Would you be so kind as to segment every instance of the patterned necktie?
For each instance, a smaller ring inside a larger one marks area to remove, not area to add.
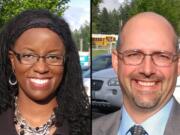
[[[133,135],[148,135],[148,134],[144,129],[142,126],[138,125],[134,125],[134,126],[130,128],[128,132],[132,133],[130,134]]]

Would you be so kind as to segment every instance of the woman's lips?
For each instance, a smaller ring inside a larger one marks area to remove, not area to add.
[[[30,79],[32,82],[37,84],[42,85],[48,83],[48,79]]]
[[[45,79],[33,78],[29,79],[30,83],[32,86],[32,87],[36,88],[40,89],[38,88],[44,89],[42,88],[47,88],[48,87],[50,83],[50,79],[45,78],[47,79]]]

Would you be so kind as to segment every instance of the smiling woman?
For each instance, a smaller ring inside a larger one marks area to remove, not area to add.
[[[83,86],[81,71],[78,53],[74,43],[72,39],[68,24],[63,19],[56,16],[45,10],[29,10],[23,12],[12,20],[2,29],[0,37],[0,80],[1,78],[0,87],[0,134],[11,135],[13,134],[18,135],[30,135],[34,134],[39,135],[86,135],[90,134],[89,104],[88,97]]]

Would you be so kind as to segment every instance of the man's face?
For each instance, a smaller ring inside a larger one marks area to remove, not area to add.
[[[155,29],[154,30],[155,26],[147,28],[143,28],[143,30],[137,26],[137,28],[128,30],[126,32],[122,37],[122,43],[119,49],[113,55],[113,66],[117,72],[123,92],[124,104],[129,106],[141,108],[143,109],[148,108],[155,108],[164,105],[171,96],[173,92],[176,82],[178,71],[178,61],[173,62],[170,66],[162,67],[155,65],[152,60],[151,56],[146,56],[141,64],[137,65],[126,65],[123,60],[118,58],[118,52],[119,51],[122,52],[129,50],[139,50],[146,54],[150,54],[157,51],[165,51],[176,54],[175,46],[173,40],[173,36],[166,32]]]

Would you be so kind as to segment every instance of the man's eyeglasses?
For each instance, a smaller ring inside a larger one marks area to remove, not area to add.
[[[64,56],[57,54],[48,54],[44,56],[36,55],[38,54],[28,53],[18,53],[13,50],[11,50],[15,55],[19,61],[21,63],[27,65],[32,65],[39,61],[40,58],[43,58],[47,64],[54,66],[60,66],[64,65],[64,60],[65,62]]]
[[[147,56],[151,56],[151,58],[154,64],[161,67],[165,67],[169,66],[175,61],[178,59],[178,55],[176,54],[170,53],[172,52],[160,51],[154,52],[150,54],[146,54],[143,52],[139,50],[129,50],[122,52],[118,51],[118,54],[119,58],[123,60],[124,64],[129,65],[140,65],[143,61],[146,55]]]

